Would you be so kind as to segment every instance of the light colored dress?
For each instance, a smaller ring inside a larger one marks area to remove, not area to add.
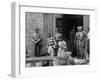
[[[57,57],[65,57],[66,55],[66,51],[65,51],[67,48],[66,43],[63,39],[62,41],[59,41],[58,44],[59,47]]]

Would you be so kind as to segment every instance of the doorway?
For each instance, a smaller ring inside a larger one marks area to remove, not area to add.
[[[65,38],[65,39],[70,40],[70,32],[72,29],[74,25],[75,31],[76,33],[77,29],[77,26],[83,26],[83,16],[81,15],[63,15],[62,22],[63,34]]]
[[[68,49],[68,50],[72,52],[72,56],[76,56],[76,52],[73,46],[74,46],[75,34],[77,32],[77,26],[83,26],[83,15],[74,15],[66,14],[68,15],[64,14],[63,13],[62,18],[58,18],[56,21],[57,26],[56,26],[58,29],[61,34],[62,32],[63,38],[67,43]],[[71,39],[71,32],[73,28],[74,25],[74,27],[75,33],[72,35],[74,35]],[[73,40],[72,41],[72,39],[73,39]]]

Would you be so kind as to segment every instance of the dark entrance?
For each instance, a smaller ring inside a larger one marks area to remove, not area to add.
[[[81,15],[63,15],[63,17],[62,21],[63,19],[62,23],[63,21],[62,25],[63,29],[63,33],[64,37],[68,40],[70,40],[70,32],[72,29],[74,25],[75,27],[75,31],[77,31],[77,26],[81,26],[79,25],[83,26],[83,16]]]
[[[67,16],[66,14],[63,14],[63,17],[62,18],[59,18],[57,19],[57,27],[60,33],[61,32],[63,34],[64,39],[68,43],[68,47],[70,51],[72,51],[72,53],[74,53],[73,56],[77,55],[75,53],[77,52],[71,48],[73,48],[73,43],[72,43],[73,41],[71,40],[71,38],[70,38],[70,34],[72,30],[74,25],[75,30],[75,34],[77,32],[77,26],[83,26],[83,15],[70,15],[69,13]],[[73,40],[75,40],[73,39]],[[73,37],[74,38],[74,37]],[[71,44],[72,43],[72,44]]]

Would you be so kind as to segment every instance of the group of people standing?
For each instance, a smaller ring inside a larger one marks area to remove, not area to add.
[[[60,57],[64,57],[65,55],[66,53],[67,55],[68,49],[67,42],[63,39],[63,35],[61,33],[57,32],[53,37],[52,33],[49,33],[48,36],[47,41],[46,39],[47,43],[47,50],[48,48],[47,53],[50,55],[48,56],[54,57],[55,56]],[[84,59],[82,58],[88,59],[89,57],[89,28],[87,31],[83,30],[83,27],[82,26],[78,26],[77,29],[78,30],[75,34],[75,39],[71,41],[73,41],[72,45],[73,44],[76,48],[77,56],[77,58],[81,58]],[[33,35],[32,43],[33,41],[35,48],[35,55],[36,57],[40,57],[40,49],[41,45],[39,45],[40,41],[41,41],[41,37],[39,33],[39,29],[37,29],[39,28],[35,29],[35,33]]]

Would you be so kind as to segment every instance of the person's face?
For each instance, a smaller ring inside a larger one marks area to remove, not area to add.
[[[83,30],[82,29],[78,29],[79,32]]]
[[[89,31],[88,27],[86,30],[87,34]]]
[[[36,33],[38,33],[38,30],[35,30]]]
[[[48,37],[49,38],[52,36],[49,34]]]
[[[78,27],[78,31],[81,32],[82,31],[82,27],[80,27],[82,26]]]
[[[62,38],[58,39],[61,41],[62,41]]]
[[[75,29],[75,26],[73,26],[73,29]]]

